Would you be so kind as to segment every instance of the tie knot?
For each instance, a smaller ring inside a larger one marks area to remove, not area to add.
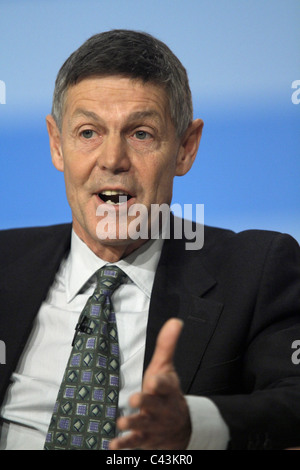
[[[96,273],[97,279],[97,287],[96,289],[98,294],[103,294],[110,297],[113,293],[120,285],[125,279],[126,275],[121,269],[116,266],[105,266],[99,269]]]

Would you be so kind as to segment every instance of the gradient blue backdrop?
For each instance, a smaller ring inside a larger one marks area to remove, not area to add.
[[[201,117],[205,123],[203,138],[197,160],[190,174],[175,180],[173,203],[205,204],[205,223],[240,230],[251,228],[264,228],[291,233],[300,243],[300,131],[300,106],[292,103],[292,81],[300,79],[300,1],[295,0],[152,0],[148,2],[139,0],[0,0],[0,79],[6,83],[6,104],[0,104],[0,228],[58,223],[70,220],[70,213],[65,196],[63,176],[52,167],[44,116],[50,112],[54,81],[59,68],[70,53],[92,34],[112,28],[127,28],[147,31],[165,41],[183,62],[188,71],[194,99],[195,117]]]

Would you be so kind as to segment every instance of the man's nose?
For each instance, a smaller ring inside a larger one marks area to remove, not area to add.
[[[112,134],[105,137],[104,141],[101,146],[98,157],[98,164],[101,169],[109,171],[113,173],[119,173],[128,171],[130,167],[130,161],[127,147],[126,143],[126,139],[120,135]]]

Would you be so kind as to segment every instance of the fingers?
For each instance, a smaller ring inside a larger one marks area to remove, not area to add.
[[[111,450],[132,449],[136,449],[140,448],[141,444],[142,443],[144,438],[142,434],[138,432],[132,432],[128,435],[126,435],[122,437],[116,438],[111,441],[109,445],[109,449]]]
[[[133,396],[131,400],[131,404],[140,405],[140,411],[130,415],[119,418],[117,424],[120,431],[126,434],[113,440],[109,448],[116,450],[137,448],[142,449],[185,449],[189,441],[191,430],[189,411],[184,397],[175,393],[170,396],[165,396],[151,395],[143,393],[138,393]]]
[[[127,431],[131,431],[124,435],[119,437],[112,440],[110,444],[110,449],[112,450],[141,448],[144,447],[148,440],[147,431],[151,426],[151,418],[147,414],[143,413],[138,413],[125,417],[119,418],[117,423],[118,429],[122,432]]]

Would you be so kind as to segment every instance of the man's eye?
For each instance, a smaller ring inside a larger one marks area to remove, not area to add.
[[[85,139],[89,139],[93,137],[94,133],[94,131],[89,129],[85,129],[87,130],[83,130],[81,133],[81,136],[85,138]]]
[[[148,132],[140,130],[141,131],[136,131],[134,135],[138,140],[145,140],[151,137],[151,136]]]

